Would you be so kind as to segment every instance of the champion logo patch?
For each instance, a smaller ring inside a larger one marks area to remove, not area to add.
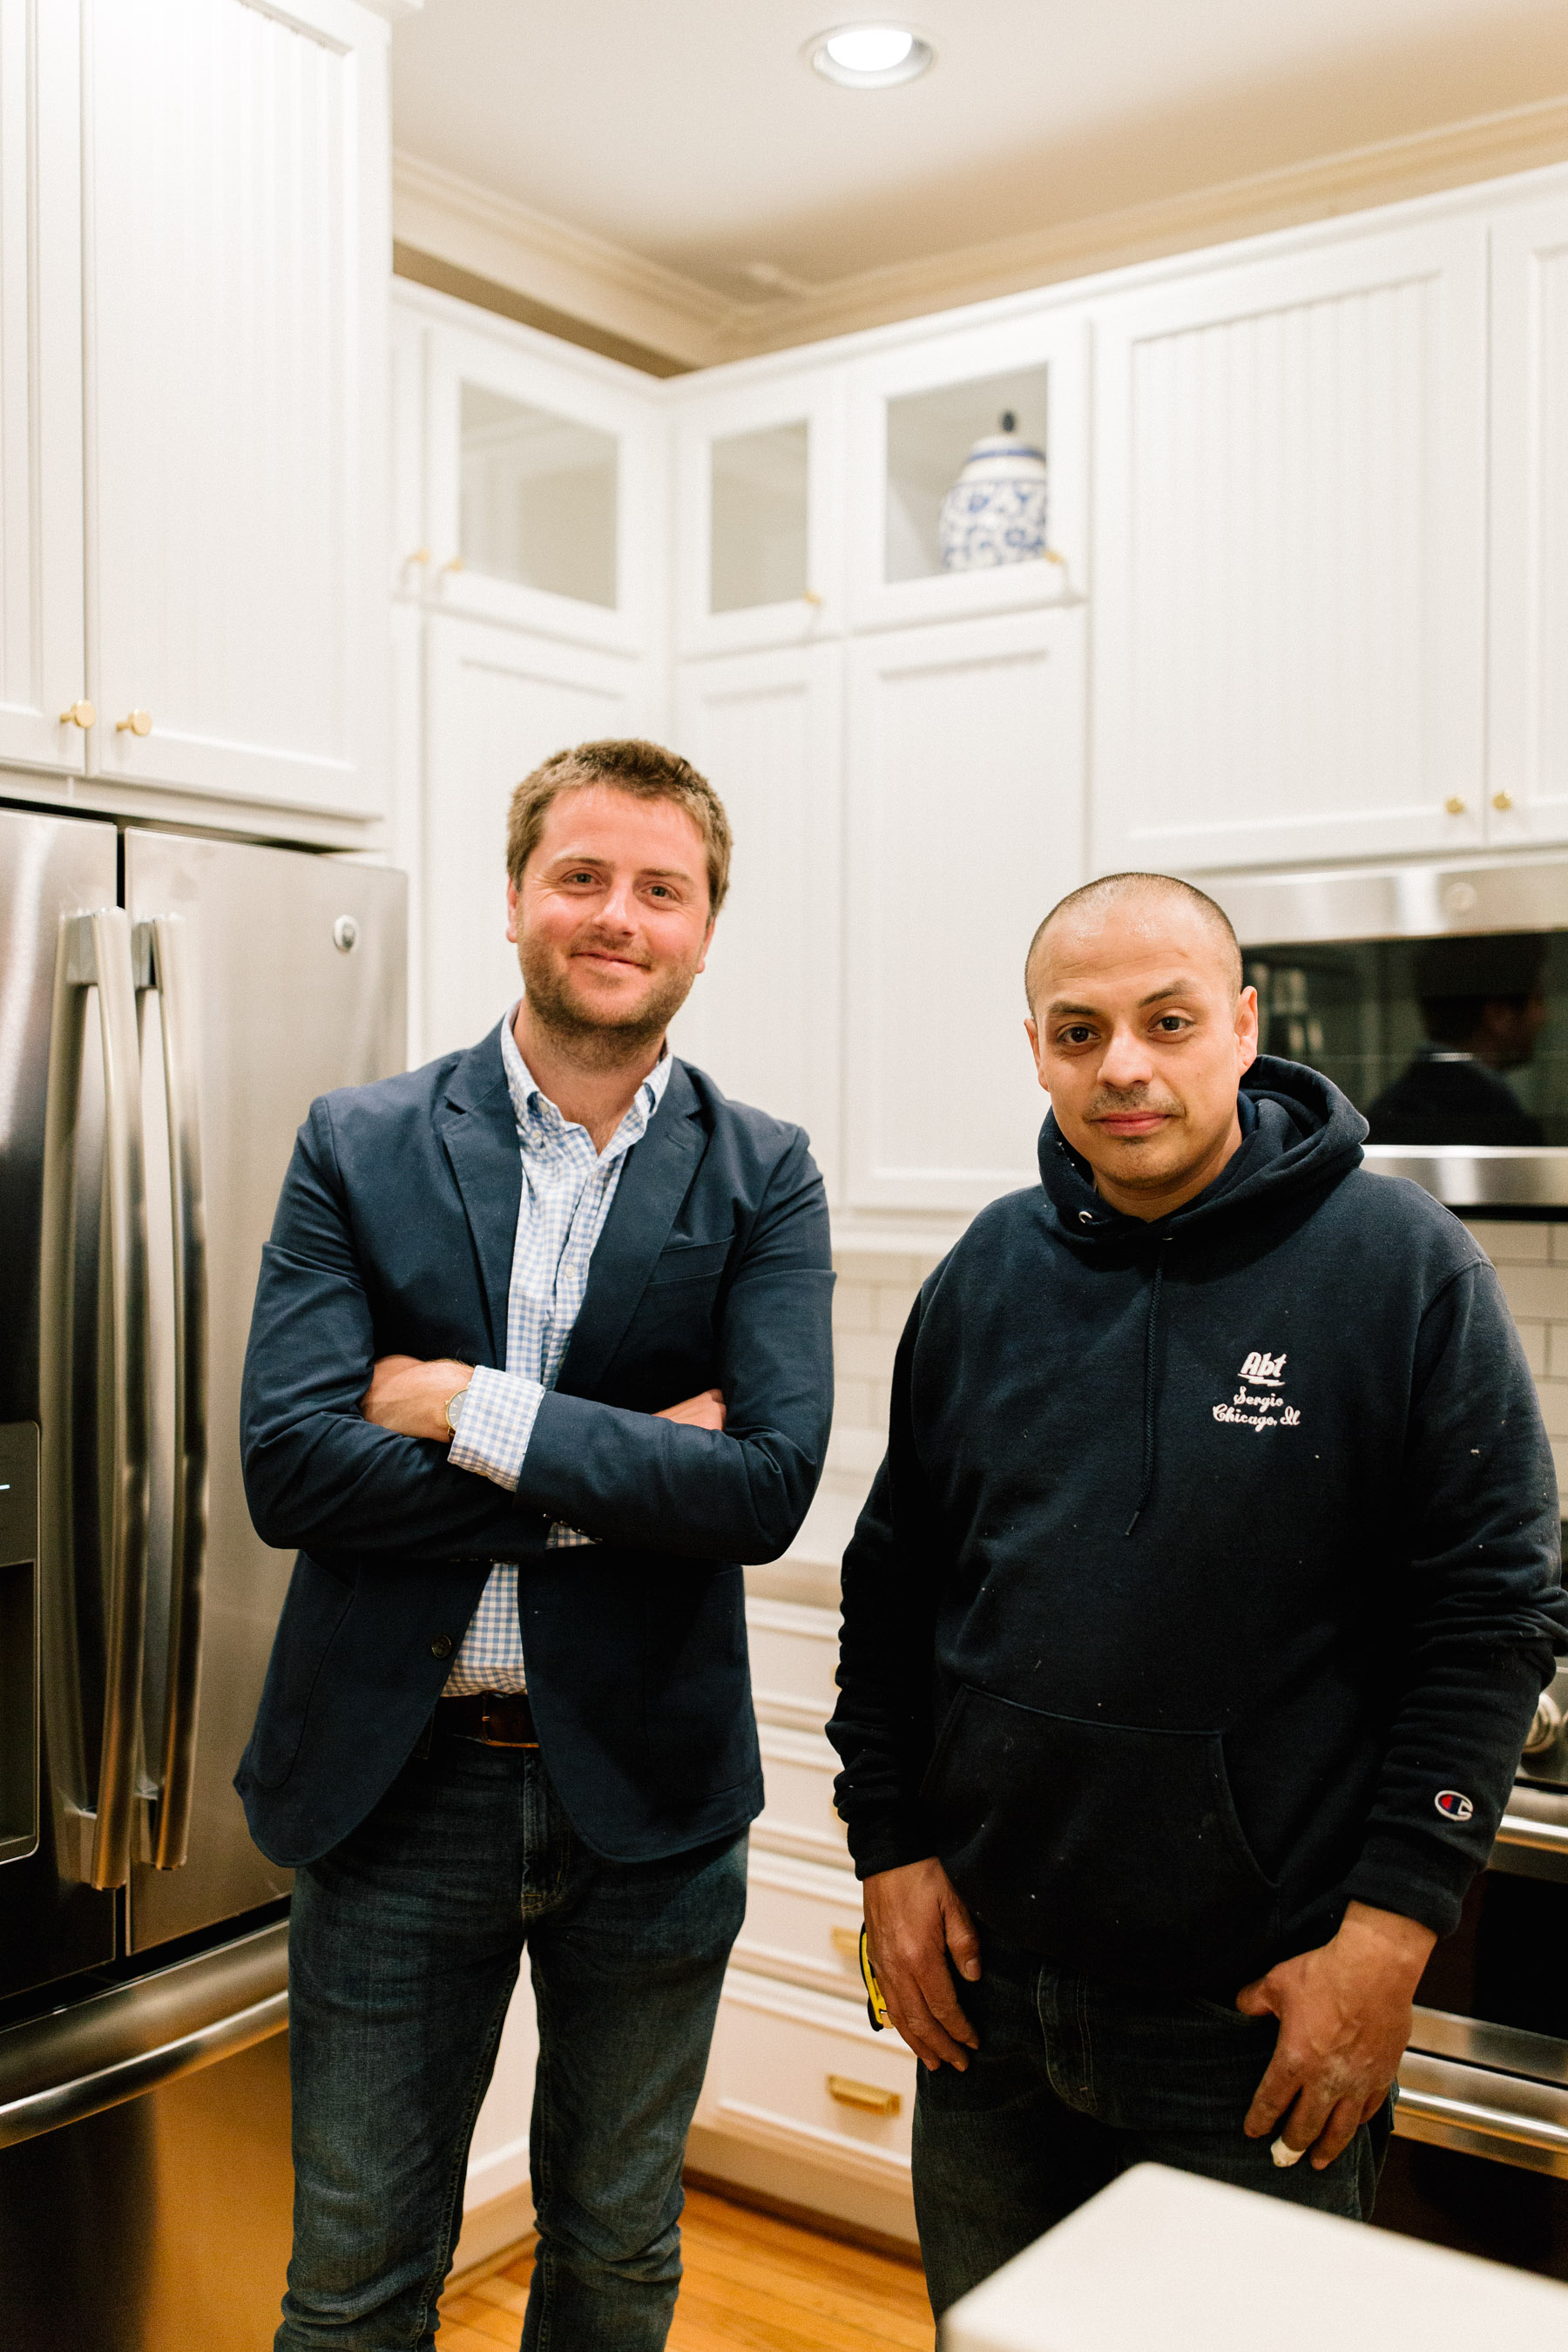
[[[1437,1791],[1434,1800],[1436,1809],[1445,1817],[1457,1822],[1464,1822],[1471,1818],[1474,1809],[1472,1801],[1460,1791],[1449,1789]]]

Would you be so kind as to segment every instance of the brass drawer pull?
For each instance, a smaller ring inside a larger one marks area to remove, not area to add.
[[[859,1932],[858,1928],[837,1924],[830,1929],[830,1938],[834,1949],[843,1957],[858,1963],[859,1948]]]
[[[826,2078],[826,2086],[830,2095],[836,2102],[871,2114],[889,2118],[897,2116],[901,2108],[901,2096],[898,2092],[884,2089],[831,2073]]]

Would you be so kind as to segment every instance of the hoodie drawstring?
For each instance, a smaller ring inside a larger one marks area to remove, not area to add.
[[[1154,1474],[1155,1439],[1155,1364],[1158,1312],[1163,1281],[1164,1235],[1154,1262],[1146,1328],[1144,1381],[1144,1441],[1142,1486],[1136,1506],[1123,1535],[1131,1538],[1152,1487]]]

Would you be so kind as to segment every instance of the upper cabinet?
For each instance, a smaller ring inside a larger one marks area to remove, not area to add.
[[[720,653],[821,640],[844,627],[843,555],[845,523],[841,372],[803,370],[748,386],[678,397],[677,514],[678,642],[683,654]]]
[[[1082,609],[1022,612],[861,638],[850,650],[848,670],[845,1060],[847,1119],[844,1196],[855,1209],[967,1212],[1033,1179],[1043,1105],[1025,1031],[1024,957],[1035,927],[1058,898],[1083,880],[1085,614]]]
[[[79,37],[74,10],[40,0],[0,0],[0,761],[82,773],[89,734],[82,594]]]
[[[1568,834],[1568,197],[1503,215],[1492,231],[1492,470],[1489,823],[1493,842],[1562,841]]]
[[[840,872],[843,646],[830,644],[785,647],[680,667],[675,713],[675,743],[711,782],[724,803],[735,837],[730,894],[717,922],[704,972],[675,1026],[675,1049],[710,1072],[728,1093],[805,1126],[832,1198],[839,1194],[842,997]]]
[[[651,394],[627,369],[566,349],[524,329],[490,335],[444,323],[431,327],[425,341],[425,525],[420,543],[395,559],[420,578],[435,608],[605,649],[645,652],[658,629],[656,602],[664,573],[658,551],[665,531],[661,424]]]
[[[300,0],[264,10],[243,0],[87,0],[83,14],[89,693],[99,708],[89,759],[103,777],[356,816],[377,814],[384,782],[385,614],[368,595],[385,575],[375,541],[384,520],[387,231],[384,23],[342,0]]]
[[[942,332],[857,362],[849,371],[848,596],[852,627],[888,627],[1082,599],[1087,568],[1087,336],[1081,310],[1054,307],[1037,315]]]
[[[1485,828],[1486,226],[1479,218],[1449,217],[1387,235],[1348,235],[1242,265],[1198,269],[1107,304],[1097,317],[1094,864],[1196,869],[1478,846]]]
[[[0,759],[84,775],[80,800],[156,814],[211,813],[306,838],[358,838],[384,806],[386,717],[384,516],[388,217],[386,23],[348,0],[290,0],[263,8],[240,0],[0,0],[5,133],[0,167],[0,341],[5,605],[0,638]]]

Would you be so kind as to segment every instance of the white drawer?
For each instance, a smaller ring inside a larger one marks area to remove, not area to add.
[[[835,1612],[792,1602],[751,1600],[746,1610],[754,1705],[759,1720],[804,1730],[819,1730],[832,1713],[836,1700],[839,1622]]]
[[[746,1918],[733,1952],[736,1966],[859,2000],[865,1997],[858,1958],[862,1908],[858,1885],[841,1869],[830,1869],[778,1853],[753,1849],[750,1858]]]
[[[733,1969],[726,1979],[700,2116],[710,2127],[830,2164],[863,2178],[900,2186],[908,2183],[916,2061],[894,2033],[873,2033],[862,2010],[845,2000]]]
[[[753,1843],[806,1860],[823,1862],[842,1869],[850,1866],[845,1828],[833,1807],[832,1790],[840,1760],[823,1734],[796,1731],[762,1722],[758,1732],[764,1778],[764,1810],[752,1830]]]

